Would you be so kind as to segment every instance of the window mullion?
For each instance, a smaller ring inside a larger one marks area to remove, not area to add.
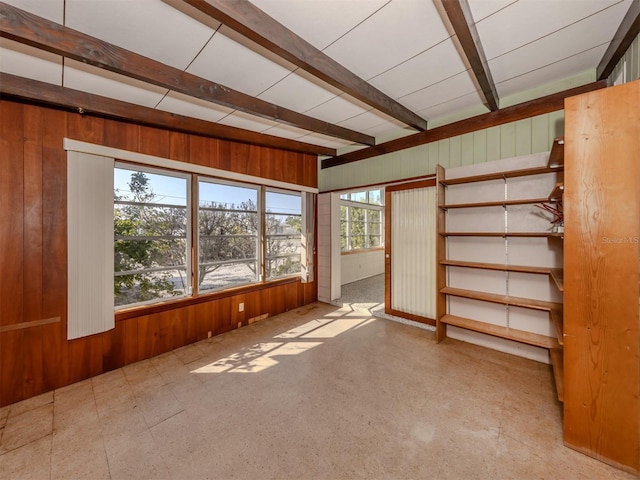
[[[198,188],[199,178],[195,175],[191,175],[191,210],[190,214],[191,226],[190,230],[191,232],[190,246],[191,256],[191,291],[193,296],[198,295],[199,291],[200,264],[199,247],[199,186]]]
[[[266,188],[261,186],[259,195],[258,204],[259,217],[258,222],[258,240],[257,251],[259,254],[258,263],[260,267],[260,281],[265,282],[267,278],[266,266],[267,264],[267,232],[266,211],[265,207],[266,201]]]
[[[364,230],[365,238],[365,243],[364,241],[365,248],[370,248],[369,235],[368,237],[369,229],[369,208],[365,209],[365,220],[364,218],[365,224],[365,232]],[[367,195],[368,197],[368,192]]]

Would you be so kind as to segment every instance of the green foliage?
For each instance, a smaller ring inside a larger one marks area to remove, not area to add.
[[[238,210],[226,210],[226,205],[222,203],[211,202],[200,207],[199,214],[199,233],[200,237],[199,248],[200,264],[231,260],[248,260],[256,258],[257,252],[257,244],[258,216],[256,206],[252,199],[240,203]],[[198,273],[199,285],[201,285],[207,275],[221,268],[223,264],[201,266]],[[257,270],[256,262],[248,261],[246,264],[255,276]]]
[[[116,204],[114,214],[114,250],[115,272],[131,272],[140,270],[183,265],[185,260],[185,240],[176,237],[184,237],[186,223],[185,212],[180,209],[169,207],[159,207],[147,205],[156,197],[150,187],[148,177],[142,172],[132,172],[129,185],[133,197],[127,200],[132,204]],[[176,288],[174,276],[169,270],[150,272],[141,272],[115,276],[114,284],[115,306],[147,301],[158,298],[178,295],[182,292]],[[124,199],[116,193],[114,197],[116,201]],[[181,277],[183,288],[186,280]]]

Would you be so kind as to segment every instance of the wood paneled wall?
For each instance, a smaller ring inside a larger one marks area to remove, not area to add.
[[[14,102],[0,101],[0,309],[0,407],[176,348],[238,327],[261,315],[274,315],[317,300],[316,282],[304,284],[297,280],[266,286],[254,286],[239,290],[237,294],[147,315],[116,321],[116,328],[105,333],[70,341],[66,340],[67,285],[66,156],[63,146],[64,137],[285,182],[317,187],[317,161],[315,156],[173,132]],[[240,301],[245,303],[244,312],[237,312]]]

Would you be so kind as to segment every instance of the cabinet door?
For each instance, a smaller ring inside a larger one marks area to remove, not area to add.
[[[633,471],[640,471],[640,436],[639,275],[640,197],[640,80],[567,99],[565,105],[565,235],[564,350],[565,400],[564,404],[565,444],[585,453]]]

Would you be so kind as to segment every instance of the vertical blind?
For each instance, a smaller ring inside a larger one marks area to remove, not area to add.
[[[392,191],[391,220],[391,247],[392,309],[429,318],[435,318],[436,226],[436,187]]]
[[[68,187],[67,185],[68,230],[68,340],[106,331],[115,327],[114,312],[113,278],[114,274],[113,223],[113,181],[114,159],[106,157],[72,151],[68,151],[67,160]]]

